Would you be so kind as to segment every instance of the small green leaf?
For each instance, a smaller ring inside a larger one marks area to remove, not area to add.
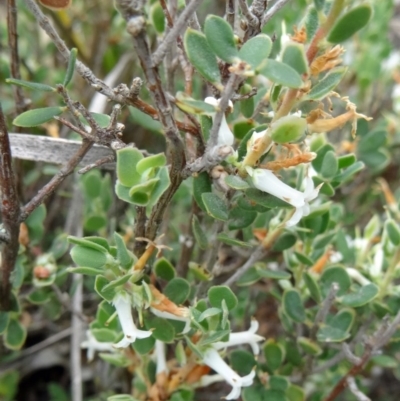
[[[348,39],[355,33],[367,25],[372,15],[372,9],[371,5],[366,3],[355,7],[351,10],[345,14],[337,21],[328,35],[327,40],[332,43],[340,43]]]
[[[240,59],[246,62],[255,70],[262,66],[267,60],[272,48],[272,42],[269,36],[264,34],[260,34],[248,40],[240,49],[239,54]]]
[[[217,195],[213,193],[202,193],[202,199],[206,209],[207,213],[214,218],[218,220],[227,221],[229,217],[228,208],[226,202]]]
[[[164,153],[160,153],[158,154],[149,156],[138,161],[136,168],[137,173],[141,175],[147,170],[151,168],[155,168],[165,166],[166,162],[166,157]]]
[[[133,344],[132,344],[135,351],[139,353],[141,355],[145,355],[149,353],[154,347],[155,343],[155,338],[152,336],[149,337],[141,339],[137,338]]]
[[[211,193],[212,190],[211,185],[211,181],[209,175],[206,171],[204,171],[193,178],[193,196],[195,200],[198,205],[203,211],[207,211],[206,207],[203,201],[202,196],[204,193]]]
[[[75,68],[76,60],[77,56],[77,52],[78,52],[76,48],[72,48],[70,52],[67,69],[63,84],[64,87],[67,87],[71,80],[72,79]]]
[[[290,66],[301,75],[308,73],[308,63],[303,44],[298,43],[294,42],[290,42],[284,47],[282,57],[282,62]]]
[[[37,288],[27,296],[28,301],[32,303],[33,304],[39,305],[47,302],[51,299],[51,295],[50,291],[46,288]]]
[[[284,311],[290,318],[296,322],[301,323],[306,319],[305,311],[302,300],[298,291],[293,289],[285,290],[283,297],[283,307]]]
[[[360,287],[356,293],[346,295],[341,299],[341,303],[347,306],[352,307],[359,307],[364,305],[372,301],[379,293],[379,289],[376,285],[371,283],[365,286]]]
[[[13,120],[13,124],[17,126],[24,127],[32,127],[40,125],[47,122],[54,118],[54,116],[58,116],[62,114],[66,109],[66,107],[49,107],[45,108],[42,108],[30,110],[23,113],[18,116]]]
[[[356,157],[353,153],[349,153],[351,154],[348,154],[338,157],[338,169],[341,169],[349,167],[357,161]]]
[[[339,285],[339,289],[337,293],[338,296],[344,295],[350,287],[351,283],[351,280],[348,274],[344,268],[340,266],[333,266],[323,271],[320,279],[321,287],[324,296],[327,295],[331,287],[332,283],[336,283]]]
[[[311,100],[320,100],[326,97],[340,82],[347,71],[347,67],[340,67],[333,69],[330,73],[326,75],[314,85],[306,97]]]
[[[164,295],[177,305],[181,304],[185,302],[189,296],[190,292],[190,285],[187,280],[177,277],[170,280],[164,290]]]
[[[107,128],[110,123],[110,116],[106,114],[100,113],[90,112],[90,114],[94,121],[102,128]]]
[[[305,401],[306,399],[305,391],[300,387],[296,385],[290,384],[290,385],[286,391],[286,395],[289,401]]]
[[[201,315],[196,319],[198,322],[202,322],[204,320],[214,316],[218,315],[222,313],[222,310],[219,308],[210,308],[201,313]]]
[[[298,337],[297,340],[298,345],[307,353],[313,356],[317,356],[321,354],[322,352],[322,348],[315,342],[307,338],[303,337]]]
[[[42,91],[47,92],[54,92],[57,90],[56,89],[48,85],[43,84],[39,83],[35,83],[27,81],[11,78],[7,78],[9,79],[5,79],[6,83],[17,85],[23,87],[25,87],[29,89]]]
[[[281,252],[292,247],[296,242],[297,239],[295,235],[291,233],[288,232],[281,235],[274,244],[272,249],[277,252]]]
[[[392,219],[388,219],[385,223],[385,231],[387,234],[390,241],[393,245],[397,247],[400,246],[400,229],[398,224]]]
[[[282,270],[272,270],[266,267],[263,267],[257,264],[256,267],[257,272],[259,276],[259,277],[264,278],[280,280],[287,280],[291,278],[291,274],[289,272]]]
[[[90,267],[96,269],[103,267],[107,261],[107,256],[105,253],[86,247],[77,245],[73,247],[70,253],[73,261],[79,266]]]
[[[270,132],[271,139],[278,144],[282,144],[299,141],[304,135],[306,130],[307,124],[306,119],[292,115],[283,117],[271,125]]]
[[[346,340],[346,339],[350,337],[350,334],[340,329],[330,325],[326,325],[328,326],[323,326],[318,330],[317,335],[317,340],[321,342],[342,342]]]
[[[365,166],[365,165],[362,161],[357,161],[349,167],[334,177],[333,181],[341,184],[349,180],[357,173],[362,170]]]
[[[68,236],[67,238],[69,243],[85,247],[96,250],[103,253],[107,253],[109,249],[109,245],[108,245],[107,241],[102,238],[98,237],[87,237],[83,238],[72,236]]]
[[[4,335],[4,344],[7,348],[15,351],[21,349],[25,342],[27,334],[26,328],[16,319],[10,319],[7,329]]]
[[[157,2],[151,7],[150,14],[153,25],[154,26],[156,31],[161,34],[165,31],[165,16],[162,8],[160,4],[160,3]]]
[[[278,61],[272,59],[268,59],[265,66],[261,69],[260,73],[265,76],[274,83],[279,84],[292,88],[300,88],[304,85],[301,76],[293,68],[288,65]]]
[[[336,174],[338,170],[338,161],[334,152],[332,151],[328,151],[324,156],[322,164],[321,169],[319,172],[323,178],[328,179],[332,179]]]
[[[238,240],[234,238],[229,237],[228,234],[224,233],[221,233],[217,235],[217,239],[220,241],[229,245],[235,246],[246,247],[252,247],[252,245],[246,242]]]
[[[229,219],[228,228],[229,230],[233,230],[245,228],[249,226],[253,223],[257,216],[257,212],[253,211],[246,211],[239,207],[233,207],[229,212]]]
[[[0,335],[4,333],[7,328],[10,318],[10,314],[11,313],[7,312],[0,311]]]
[[[151,207],[153,207],[158,201],[163,194],[169,187],[171,183],[169,173],[168,167],[164,165],[164,167],[159,168],[156,177],[158,180],[150,195],[149,202],[148,202]]]
[[[102,291],[105,292],[109,292],[109,291],[118,287],[122,287],[126,283],[132,278],[133,274],[127,274],[125,275],[120,277],[116,279],[111,281],[106,285],[103,288],[102,286]]]
[[[115,232],[114,234],[114,238],[117,248],[117,258],[119,261],[122,267],[126,268],[126,269],[132,266],[133,260],[133,259],[132,255],[128,252],[126,245],[123,238],[119,234]]]
[[[274,196],[262,191],[255,188],[250,188],[245,191],[246,196],[250,198],[251,200],[264,207],[269,209],[276,208],[291,208],[292,206],[286,202]]]
[[[139,161],[143,159],[143,155],[141,153],[137,148],[126,147],[117,151],[117,168],[116,166],[118,180],[119,180],[121,184],[127,187],[131,187],[136,184],[140,182],[141,175],[136,171],[136,167]]]
[[[279,344],[274,341],[276,340],[269,339],[266,343],[263,349],[265,358],[267,363],[268,367],[273,371],[277,370],[280,367],[284,360],[285,356],[285,349]]]
[[[162,257],[158,259],[157,259],[153,267],[154,272],[156,276],[167,281],[171,280],[175,277],[176,273],[175,269],[171,263],[166,259],[166,258]]]
[[[359,142],[357,146],[357,150],[358,154],[364,153],[368,153],[376,151],[379,147],[384,146],[387,139],[388,134],[386,130],[378,129],[369,132],[365,135],[361,137]]]
[[[241,190],[248,189],[250,186],[247,182],[238,176],[236,175],[229,175],[225,177],[225,182],[229,187],[234,189]]]
[[[68,273],[79,274],[81,274],[91,276],[96,276],[103,273],[103,269],[99,268],[85,267],[71,267],[66,269]]]
[[[172,324],[165,319],[158,317],[154,317],[146,322],[146,328],[149,330],[153,329],[152,336],[156,339],[166,343],[173,341],[175,337],[175,330]]]
[[[184,39],[184,46],[189,60],[202,76],[210,82],[215,84],[220,82],[220,73],[216,57],[215,56],[206,39],[205,35],[195,30],[188,28],[186,31]]]
[[[107,286],[109,284],[109,280],[105,277],[100,275],[97,275],[95,281],[95,285],[94,287],[96,292],[104,299],[109,302],[112,302],[114,298],[116,293],[114,289],[112,288],[107,291],[103,291],[103,288]]]
[[[307,36],[308,39],[313,38],[317,30],[319,25],[319,21],[318,12],[316,8],[317,7],[309,6],[307,14],[305,18],[305,25]]]
[[[251,352],[243,350],[234,350],[230,355],[230,364],[235,371],[240,375],[243,376],[250,374],[252,370],[256,364],[256,361],[254,356]]]
[[[229,287],[220,285],[222,286],[215,286],[209,289],[208,294],[208,298],[211,305],[216,308],[221,308],[222,301],[224,300],[229,310],[231,310],[235,308],[238,302],[238,300],[236,296]]]
[[[202,228],[198,219],[196,215],[194,215],[192,221],[192,228],[194,236],[199,247],[199,248],[204,250],[207,249],[208,245],[208,241],[207,237]]]
[[[303,274],[303,278],[308,290],[309,290],[311,296],[315,302],[320,303],[322,299],[322,297],[320,289],[316,281],[313,276],[310,273],[306,272]]]
[[[205,20],[204,29],[205,34],[208,43],[213,52],[221,59],[229,63],[233,63],[236,59],[238,55],[238,53],[235,42],[234,35],[232,28],[227,21],[222,18],[218,16],[213,15],[209,15]]]

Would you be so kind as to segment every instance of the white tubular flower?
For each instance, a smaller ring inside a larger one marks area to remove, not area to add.
[[[249,344],[251,347],[254,355],[258,355],[260,351],[260,347],[257,343],[265,340],[265,338],[261,336],[256,334],[259,327],[258,321],[252,318],[251,324],[249,330],[241,332],[234,333],[230,333],[229,340],[225,342],[219,342],[213,343],[213,347],[218,350],[228,347],[233,346],[244,344]]]
[[[150,307],[150,311],[155,315],[166,319],[174,320],[178,321],[185,322],[185,326],[181,334],[185,334],[190,331],[191,327],[190,328],[191,321],[190,314],[189,310],[186,308],[178,308],[183,310],[187,309],[187,315],[185,311],[185,316],[180,316],[164,311],[159,310],[153,307]]]
[[[90,330],[86,330],[86,335],[87,339],[81,343],[81,348],[86,349],[87,349],[87,357],[88,361],[93,361],[94,357],[96,351],[101,352],[105,351],[110,352],[115,352],[115,348],[113,347],[112,343],[108,342],[99,342],[94,336]]]
[[[224,378],[226,382],[230,384],[233,387],[231,392],[224,398],[228,400],[235,399],[240,397],[242,387],[252,386],[255,375],[254,369],[250,374],[243,377],[239,376],[222,358],[216,349],[212,347],[207,350],[204,355],[203,359],[203,363],[207,365],[215,371]]]
[[[293,226],[297,224],[303,216],[307,216],[310,212],[309,202],[315,199],[318,195],[321,185],[315,188],[311,177],[306,177],[305,179],[306,183],[304,192],[299,191],[282,182],[271,170],[261,169],[256,169],[254,170],[248,169],[249,174],[252,178],[253,183],[256,188],[260,190],[271,194],[295,207],[296,211],[286,223],[287,227]]]
[[[219,146],[225,145],[232,146],[234,143],[234,136],[227,123],[225,115],[223,114],[220,128],[219,128],[217,145],[221,145]],[[204,101],[209,104],[214,105],[212,106],[218,107],[219,105],[220,100],[215,99],[214,97],[207,97]],[[229,101],[229,106],[233,108],[233,105],[231,101]],[[214,121],[215,114],[214,112],[211,116]]]
[[[128,346],[136,340],[136,338],[146,338],[152,335],[152,331],[145,331],[137,329],[133,321],[131,310],[132,309],[130,298],[127,293],[123,292],[119,292],[113,299],[113,303],[116,309],[120,323],[123,329],[124,337],[120,342],[114,345],[114,347],[119,348],[124,348]]]
[[[166,358],[166,354],[165,343],[159,340],[157,340],[156,339],[154,352],[156,365],[156,376],[161,373],[165,372],[167,375],[168,371]]]
[[[357,270],[353,268],[349,267],[350,268],[346,268],[346,270],[350,277],[352,278],[360,284],[360,285],[365,286],[372,283],[371,282],[370,280],[369,280],[364,276]]]

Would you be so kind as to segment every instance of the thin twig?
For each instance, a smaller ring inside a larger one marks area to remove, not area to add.
[[[115,162],[115,157],[114,155],[110,155],[100,159],[95,162],[88,165],[78,170],[78,174],[84,174],[95,168],[97,168],[105,164]]]
[[[197,13],[195,12],[194,11],[191,17],[189,17],[188,24],[191,28],[199,31],[202,29],[198,20]],[[190,3],[190,0],[185,0],[185,3],[187,7]]]
[[[15,0],[7,0],[7,17],[8,39],[8,43],[10,51],[10,73],[11,77],[17,79],[21,79],[20,69],[19,65],[20,63],[19,59],[18,46],[17,21],[17,10]],[[13,85],[13,87],[16,103],[16,108],[17,114],[21,114],[23,112],[27,110],[28,103],[25,99],[23,93],[22,87],[18,85]]]
[[[274,5],[274,6],[269,9],[267,13],[263,17],[261,25],[263,26],[273,18],[277,12],[279,12],[290,0],[278,0]]]
[[[39,191],[37,195],[28,202],[22,209],[21,213],[20,220],[23,221],[41,204],[45,201],[74,170],[79,163],[92,146],[94,143],[83,139],[81,146],[71,159],[67,162],[51,180]]]
[[[329,292],[327,296],[324,300],[316,315],[313,325],[310,331],[310,339],[315,340],[317,332],[320,326],[320,324],[324,322],[329,311],[336,298],[337,293],[339,290],[339,285],[336,283],[332,283]]]
[[[17,258],[19,246],[19,231],[20,209],[12,163],[12,159],[10,143],[4,114],[0,102],[0,190],[1,212],[3,225],[9,242],[1,247],[1,272],[0,295],[0,309],[7,311],[10,306],[10,298],[11,286],[10,277],[14,267]]]
[[[267,250],[262,246],[258,246],[254,251],[248,260],[240,267],[239,267],[236,271],[229,279],[225,281],[224,285],[229,286],[233,284],[257,262],[262,259],[267,255]]]
[[[187,24],[188,19],[190,19],[192,15],[203,0],[192,0],[185,8],[184,10],[176,21],[173,28],[170,31],[165,38],[162,44],[158,48],[153,55],[152,59],[153,63],[153,67],[160,64],[165,55],[173,44],[184,28]]]
[[[352,393],[357,399],[359,401],[371,401],[371,399],[361,392],[357,386],[356,382],[354,378],[355,377],[348,377],[347,380],[347,382],[349,389]]]
[[[221,98],[218,105],[219,109],[215,116],[213,121],[213,125],[210,131],[210,135],[209,140],[207,145],[207,149],[210,149],[216,146],[218,141],[218,135],[222,120],[224,114],[229,104],[229,101],[233,95],[238,85],[242,78],[238,75],[232,73],[229,78],[226,84],[222,93]]]
[[[235,25],[235,5],[236,1],[234,0],[226,0],[226,19],[229,24],[230,24],[233,29]]]
[[[70,358],[71,364],[71,387],[72,401],[82,401],[82,378],[81,355],[81,339],[83,327],[83,323],[81,319],[82,311],[83,289],[82,275],[74,273],[72,276],[72,285],[75,290],[72,296],[71,303],[71,307],[74,312],[71,316],[71,325],[72,329]],[[71,235],[81,237],[83,234],[82,223],[81,225],[83,210],[82,206],[83,204],[82,194],[78,184],[78,177],[75,173],[74,178],[75,182],[72,201],[70,206],[65,228],[65,232]]]
[[[258,19],[257,18],[250,10],[247,3],[247,0],[239,0],[239,5],[242,13],[249,23],[251,25],[255,25],[258,23]]]

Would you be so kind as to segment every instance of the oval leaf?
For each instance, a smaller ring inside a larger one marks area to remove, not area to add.
[[[283,297],[283,308],[285,312],[290,318],[296,322],[301,323],[305,321],[306,317],[305,310],[299,293],[297,290],[292,289],[285,291]]]
[[[370,4],[364,4],[354,8],[340,18],[335,24],[329,34],[327,40],[332,43],[340,43],[348,39],[355,33],[364,27],[369,21],[372,15],[372,9]]]
[[[340,82],[347,71],[347,67],[340,67],[333,70],[328,74],[314,86],[307,95],[307,99],[314,100],[321,100],[331,92]]]
[[[218,220],[227,221],[229,216],[228,212],[228,208],[226,204],[223,199],[221,199],[218,195],[211,193],[202,193],[202,199],[208,214]]]
[[[25,112],[21,114],[13,120],[13,124],[17,126],[24,127],[32,127],[40,125],[49,121],[55,116],[59,116],[65,111],[66,107],[50,107],[46,108],[42,108],[30,110]]]
[[[265,76],[271,81],[278,84],[292,88],[299,88],[303,86],[303,82],[301,77],[298,72],[288,65],[278,61],[270,59],[268,59],[265,66],[261,69],[260,73]]]
[[[364,305],[368,303],[374,299],[379,293],[379,289],[376,285],[371,283],[367,285],[360,288],[357,292],[352,294],[346,295],[341,299],[341,303],[347,306],[352,307],[359,307]]]
[[[208,296],[211,306],[217,308],[221,308],[222,302],[224,300],[228,309],[231,310],[237,306],[238,300],[236,296],[229,287],[225,286],[213,286],[208,292]]]
[[[263,34],[259,34],[246,42],[240,49],[239,54],[240,59],[246,62],[255,70],[263,65],[267,60],[272,48],[272,41],[269,36]]]
[[[188,28],[185,34],[184,41],[184,45],[188,58],[193,65],[204,78],[213,83],[220,83],[220,73],[216,57],[210,47],[205,36],[201,33],[195,30]]]
[[[238,53],[235,42],[234,35],[232,28],[227,21],[220,17],[213,15],[209,15],[206,19],[204,27],[204,32],[210,47],[217,56],[221,59],[229,63],[233,63],[237,57]]]
[[[282,58],[282,62],[288,65],[298,72],[300,75],[303,74],[308,73],[308,64],[304,49],[304,45],[299,43],[289,42],[285,47],[283,51]]]

